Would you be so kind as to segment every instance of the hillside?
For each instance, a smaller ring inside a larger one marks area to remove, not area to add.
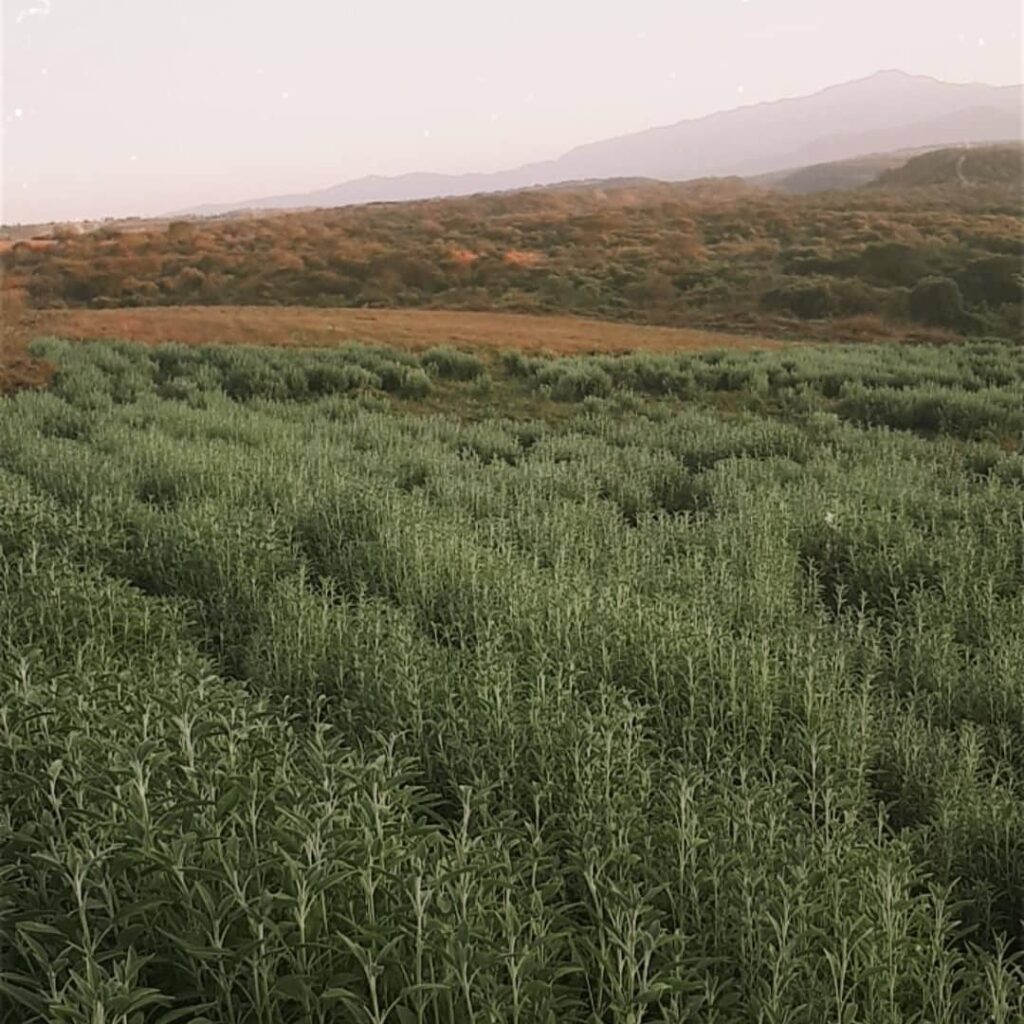
[[[935,146],[928,146],[923,149],[901,149],[893,151],[869,154],[848,159],[786,169],[752,177],[747,179],[751,185],[770,188],[797,195],[856,188],[873,182],[885,171],[903,166],[910,158],[924,152],[931,152]]]
[[[864,79],[833,86],[807,96],[751,105],[578,146],[558,158],[498,172],[455,175],[413,173],[391,177],[372,175],[311,192],[206,204],[180,213],[207,216],[240,208],[259,209],[331,207],[381,201],[396,201],[512,190],[565,181],[636,177],[675,181],[712,176],[749,176],[896,149],[963,143],[979,139],[1020,138],[1022,119],[1022,87],[949,83],[887,70]]]
[[[900,336],[921,327],[1018,336],[1020,319],[1021,210],[1016,185],[998,184],[975,189],[867,189],[817,196],[787,196],[730,180],[687,183],[608,182],[504,194],[208,221],[181,221],[131,231],[103,230],[60,236],[44,249],[21,241],[0,255],[5,290],[36,308],[207,305],[286,305],[332,307],[411,308],[582,315],[591,318],[765,334],[818,334],[826,323],[830,337],[861,337],[866,329]]]
[[[1019,143],[969,148],[947,148],[919,155],[897,167],[889,169],[880,174],[876,184],[880,187],[899,188],[951,185],[965,188],[983,186],[1010,186],[1019,188],[1024,178],[1024,148]]]
[[[770,188],[796,195],[855,188],[876,183],[889,188],[913,187],[922,185],[961,184],[961,177],[955,173],[959,158],[969,151],[968,163],[975,170],[969,176],[961,169],[964,179],[979,185],[1010,184],[1024,180],[1021,164],[1021,145],[1012,141],[976,142],[954,147],[929,146],[868,154],[850,159],[788,169],[747,178],[750,185]],[[925,160],[917,159],[930,154],[933,158]],[[947,155],[941,157],[934,154],[940,150]]]

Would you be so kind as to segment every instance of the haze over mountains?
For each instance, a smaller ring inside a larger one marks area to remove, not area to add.
[[[639,177],[676,181],[708,176],[752,176],[894,150],[1022,138],[1022,86],[950,83],[893,70],[824,89],[811,95],[748,106],[578,146],[561,157],[500,172],[456,175],[413,173],[393,177],[367,176],[317,191],[198,206],[181,213],[197,215],[213,215],[241,209],[277,209],[338,206],[380,201],[399,201],[540,186],[575,180]]]

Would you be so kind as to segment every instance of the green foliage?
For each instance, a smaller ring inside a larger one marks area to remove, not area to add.
[[[646,354],[634,354],[629,356],[605,358],[599,364],[611,377],[617,387],[655,396],[684,396],[693,392],[696,386],[693,373],[679,358]]]
[[[66,234],[44,249],[21,243],[0,254],[0,270],[35,306],[278,305],[457,309],[562,313],[651,323],[807,332],[799,321],[872,315],[891,331],[906,331],[901,291],[936,273],[960,281],[968,308],[976,315],[1020,292],[1008,262],[985,262],[1020,254],[1020,178],[986,172],[984,151],[919,157],[943,162],[939,185],[928,188],[856,189],[824,195],[788,196],[728,180],[694,183],[623,182],[396,204],[379,204],[251,218],[127,223],[125,229]],[[432,376],[471,371],[450,348],[428,369]],[[985,327],[1004,336],[1019,336],[1019,324],[1000,314]],[[962,171],[981,175],[965,188],[954,172]],[[841,336],[860,331],[851,323]]]
[[[1024,146],[1017,143],[977,147],[953,147],[928,152],[912,158],[902,166],[882,173],[877,180],[877,185],[883,187],[916,187],[949,185],[965,190],[985,185],[1000,184],[1019,186],[1024,174]]]
[[[1024,637],[1024,352],[992,341],[945,347],[805,346],[756,353],[495,360],[482,414],[475,382],[435,377],[428,416],[402,398],[400,382],[426,377],[427,356],[352,347],[328,352],[66,344],[52,339],[37,348],[60,367],[52,392],[21,392],[0,407],[0,1022],[323,1024],[330,1022],[783,1022],[1014,1022],[1024,1017]],[[559,390],[580,404],[553,407],[538,396]]]
[[[484,363],[477,357],[472,354],[449,347],[436,347],[426,351],[421,357],[421,362],[426,369],[441,379],[463,381],[473,380],[483,375],[486,371]]]
[[[865,424],[882,424],[896,428],[975,439],[1005,436],[1024,431],[1024,405],[1020,401],[1021,394],[1019,390],[1009,392],[996,389],[964,392],[935,387],[924,387],[910,391],[888,388],[871,389],[850,388],[839,406],[840,415]]]
[[[919,249],[906,244],[893,242],[867,244],[861,255],[860,273],[874,283],[889,286],[912,286],[928,273],[928,257]]]
[[[973,303],[986,303],[993,305],[1008,303],[1021,304],[1024,293],[1024,265],[1019,254],[1002,254],[971,260],[956,277],[966,299]]]
[[[910,292],[908,309],[912,318],[920,322],[940,326],[960,326],[964,319],[964,307],[963,298],[958,285],[954,280],[943,277],[929,277],[920,281]]]
[[[763,294],[762,303],[766,309],[789,313],[803,319],[820,319],[828,317],[834,312],[835,304],[830,281],[818,279],[793,279]]]
[[[603,397],[611,392],[613,385],[612,378],[597,362],[578,360],[558,360],[539,368],[535,376],[536,386],[549,390],[552,398],[557,401],[578,402],[588,397]]]

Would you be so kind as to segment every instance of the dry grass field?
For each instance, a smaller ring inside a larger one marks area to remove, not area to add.
[[[786,342],[760,337],[685,328],[656,327],[606,322],[577,317],[434,310],[336,309],[296,307],[213,307],[196,306],[84,310],[80,309],[25,311],[21,330],[34,336],[55,335],[75,340],[127,339],[147,344],[175,341],[187,344],[248,344],[294,346],[321,346],[356,341],[417,349],[443,344],[486,349],[516,348],[525,351],[559,354],[606,353],[633,351],[666,352],[705,350],[715,348],[745,349],[781,346]]]

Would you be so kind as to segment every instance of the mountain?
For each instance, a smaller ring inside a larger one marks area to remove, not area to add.
[[[318,191],[197,207],[182,213],[205,216],[233,210],[339,206],[379,201],[395,201],[506,190],[566,181],[638,177],[675,181],[712,176],[754,176],[784,169],[841,160],[887,150],[956,144],[981,139],[1016,139],[1022,136],[1022,87],[949,83],[896,71],[883,71],[869,77],[827,88],[808,96],[756,104],[575,147],[559,158],[501,172],[458,175],[415,173],[392,177],[368,176]]]
[[[790,167],[825,161],[838,161],[861,155],[904,149],[920,149],[992,141],[1007,141],[1022,138],[1021,109],[1021,90],[1017,86],[1016,105],[1007,104],[1005,109],[994,106],[964,108],[943,116],[919,122],[907,123],[858,132],[850,131],[825,136],[789,155],[787,162]]]

